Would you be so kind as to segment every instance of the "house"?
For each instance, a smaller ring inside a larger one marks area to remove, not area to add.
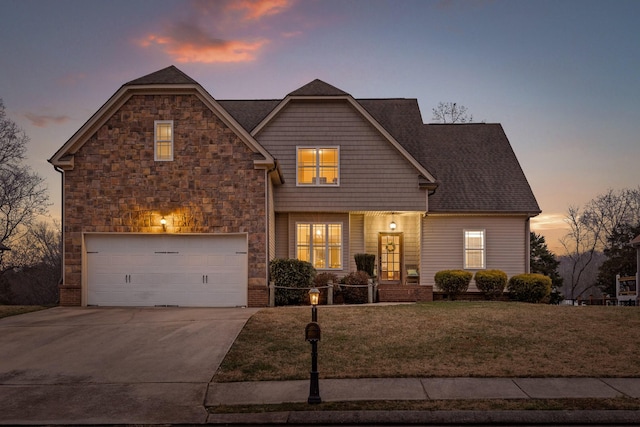
[[[380,300],[431,300],[434,296],[434,274],[441,269],[503,269],[509,276],[529,271],[529,220],[541,211],[500,124],[424,124],[416,99],[360,99],[317,79],[278,100],[217,100],[198,83],[172,66],[124,84],[49,160],[63,176],[64,279],[60,289],[61,305],[150,306],[265,306],[268,301],[268,268],[271,258],[297,258],[310,261],[320,271],[330,271],[342,276],[356,269],[354,253],[376,254]],[[413,285],[406,282],[408,267],[420,275]]]

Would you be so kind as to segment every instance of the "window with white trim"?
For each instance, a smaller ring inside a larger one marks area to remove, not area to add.
[[[339,147],[298,147],[296,159],[297,173],[297,185],[302,186],[339,186]]]
[[[309,262],[317,269],[342,269],[342,223],[296,223],[296,257],[300,260]]]
[[[173,161],[173,121],[154,121],[154,159],[157,161]]]
[[[464,269],[484,269],[486,256],[485,245],[485,230],[464,230]]]

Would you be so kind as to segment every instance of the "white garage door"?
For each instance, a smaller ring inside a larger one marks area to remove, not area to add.
[[[247,235],[239,234],[206,236],[196,235],[89,234],[84,236],[87,265],[87,304],[103,306],[157,306],[230,307],[247,305],[247,278],[248,274]]]

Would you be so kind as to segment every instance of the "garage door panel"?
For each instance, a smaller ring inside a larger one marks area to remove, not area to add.
[[[247,304],[247,235],[185,236],[168,235],[86,234],[85,239],[85,248],[87,255],[87,301],[88,305],[139,306],[169,305],[190,306],[242,306]]]

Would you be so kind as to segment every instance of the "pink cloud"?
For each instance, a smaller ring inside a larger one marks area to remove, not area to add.
[[[270,42],[269,38],[260,36],[238,35],[238,31],[255,31],[255,21],[282,13],[293,5],[294,0],[239,0],[216,2],[193,0],[186,11],[188,16],[179,22],[166,25],[163,30],[151,33],[136,42],[139,46],[145,48],[156,47],[172,57],[174,61],[181,63],[195,62],[200,63],[225,63],[254,61],[263,48]],[[233,33],[236,35],[225,37],[213,36],[217,33]]]
[[[230,3],[228,7],[229,10],[238,10],[244,12],[244,20],[258,20],[264,17],[278,14],[291,7],[293,4],[293,0],[243,0],[237,1],[237,0]]]
[[[28,119],[34,126],[39,127],[47,127],[50,123],[57,124],[61,124],[65,123],[70,120],[70,117],[65,115],[58,116],[46,115],[40,115],[32,113],[25,113],[24,117]]]
[[[268,41],[264,39],[250,41],[236,40],[225,40],[213,37],[208,34],[199,26],[188,23],[182,23],[169,27],[165,35],[153,34],[138,42],[143,47],[158,46],[168,54],[176,61],[182,63],[190,62],[207,63],[214,63],[247,62],[255,60],[258,52]]]

